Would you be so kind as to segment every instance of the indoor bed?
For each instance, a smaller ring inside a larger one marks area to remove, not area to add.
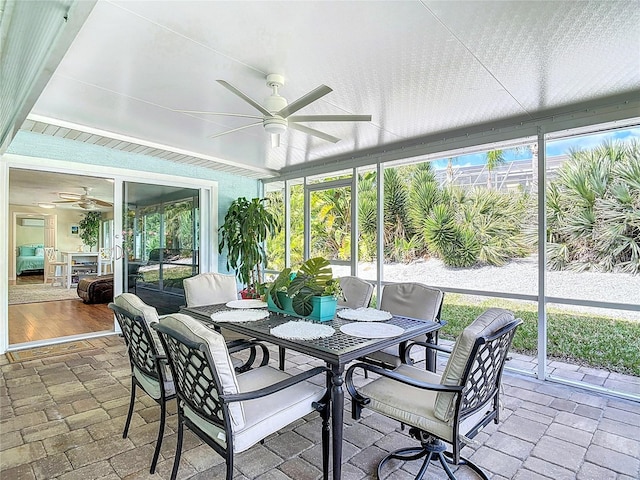
[[[44,250],[43,245],[22,245],[17,248],[16,267],[16,275],[20,275],[26,271],[44,271]]]

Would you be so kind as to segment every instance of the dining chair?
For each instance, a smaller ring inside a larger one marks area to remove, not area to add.
[[[374,287],[371,283],[354,276],[344,276],[339,278],[339,281],[342,292],[342,297],[338,301],[337,307],[355,308],[368,307],[372,298]]]
[[[499,423],[499,398],[502,373],[515,332],[522,320],[514,318],[513,312],[501,309],[493,308],[483,313],[464,329],[452,349],[447,365],[441,375],[405,364],[391,370],[365,363],[358,363],[348,369],[345,378],[345,385],[352,399],[352,417],[359,420],[363,408],[368,408],[410,427],[408,434],[420,442],[420,446],[408,447],[389,453],[379,462],[376,478],[381,479],[383,467],[392,459],[410,461],[425,458],[415,478],[419,480],[423,478],[431,461],[439,460],[449,479],[456,479],[449,465],[466,465],[482,478],[488,480],[487,476],[479,467],[460,455],[461,449],[467,444],[490,422]],[[358,368],[379,375],[376,379],[361,387],[355,385],[353,375]],[[425,343],[426,348],[448,351],[444,347]],[[452,446],[452,452],[448,452],[446,443]]]
[[[419,283],[411,282],[395,283],[385,285],[383,289],[379,309],[387,311],[394,315],[408,317],[421,320],[439,322],[444,296],[443,291]],[[396,345],[363,357],[364,361],[386,368],[394,368],[405,362],[412,364],[427,359],[427,353],[425,349],[412,349],[411,356],[407,357],[406,352],[401,350],[400,346]],[[411,342],[424,342],[428,339],[424,334],[411,340]],[[427,362],[430,366],[435,363],[435,355],[432,355],[431,362]],[[435,343],[438,339],[438,331],[433,334]]]
[[[236,279],[234,275],[230,275],[213,272],[206,272],[184,279],[183,283],[187,308],[208,305],[225,303],[238,299]],[[238,347],[251,341],[251,340],[237,333],[227,329],[223,328],[219,331],[229,343],[229,348]],[[248,369],[255,359],[256,355],[256,351],[253,347],[249,361],[244,363],[233,357],[237,370],[242,371]],[[269,357],[268,350],[262,347],[263,362],[266,355],[267,362]]]
[[[184,279],[183,283],[185,292],[185,296],[187,307],[195,307],[199,306],[224,303],[238,299],[238,293],[235,275],[231,275],[212,272],[207,272],[198,274],[192,277]]]
[[[166,403],[175,398],[175,389],[170,370],[167,365],[163,347],[156,332],[148,327],[160,320],[155,308],[146,304],[136,295],[129,293],[123,293],[107,306],[113,311],[120,326],[127,348],[131,369],[131,392],[129,408],[122,437],[127,438],[135,403],[136,393],[136,387],[140,388],[160,406],[160,417],[159,428],[154,452],[149,473],[154,474],[159,455],[164,433],[166,414]]]
[[[185,426],[226,460],[226,480],[233,479],[234,455],[247,450],[270,435],[314,411],[320,412],[322,424],[323,478],[328,478],[329,412],[329,390],[305,380],[314,376],[327,373],[327,367],[317,367],[294,376],[269,366],[263,366],[237,375],[232,364],[224,337],[188,315],[171,313],[153,325],[163,343],[176,384],[177,397],[178,424],[176,452],[170,480],[176,479],[180,462]]]
[[[238,293],[235,275],[230,275],[211,272],[205,272],[183,280],[186,303],[187,308],[200,306],[225,303],[238,299]],[[245,337],[226,329],[222,329],[223,336],[229,341],[240,340],[244,340]]]
[[[45,260],[44,271],[44,284],[51,283],[52,288],[57,282],[60,286],[67,287],[67,263],[63,261],[58,261],[58,251],[53,247],[44,247]]]

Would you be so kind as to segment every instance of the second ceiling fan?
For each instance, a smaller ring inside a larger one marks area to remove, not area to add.
[[[92,188],[90,187],[80,187],[84,190],[83,194],[64,192],[59,192],[57,196],[63,200],[52,202],[55,204],[74,204],[85,210],[90,210],[101,207],[111,207],[114,205],[110,202],[99,199],[90,195]]]
[[[371,121],[371,115],[293,115],[293,114],[332,91],[330,87],[322,85],[289,104],[285,98],[279,95],[278,90],[284,83],[284,76],[277,74],[270,74],[266,76],[267,86],[272,87],[272,94],[266,98],[262,105],[224,80],[217,80],[218,83],[239,97],[259,111],[262,115],[253,115],[187,110],[177,110],[184,113],[242,117],[258,119],[259,121],[220,133],[208,137],[213,138],[262,124],[265,130],[271,134],[272,147],[277,147],[280,143],[280,135],[286,132],[288,128],[334,143],[339,142],[339,138],[309,127],[300,124],[300,122],[333,122],[356,121]]]

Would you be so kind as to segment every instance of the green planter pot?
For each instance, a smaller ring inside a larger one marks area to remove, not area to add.
[[[310,315],[302,318],[319,321],[328,321],[333,319],[335,315],[337,306],[337,299],[333,296],[318,296],[312,298],[312,304],[313,308]],[[284,308],[285,309],[279,309],[269,295],[267,298],[268,310],[274,312],[281,313],[293,316],[300,317],[292,308],[292,299],[286,296],[285,292],[277,292],[278,297]]]

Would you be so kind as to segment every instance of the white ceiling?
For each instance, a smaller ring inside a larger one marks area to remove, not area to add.
[[[618,95],[640,96],[640,11],[637,1],[301,1],[113,1],[99,0],[33,108],[31,118],[93,130],[206,159],[206,164],[215,169],[215,158],[225,165],[239,165],[266,177],[315,161],[371,149],[382,150],[394,142],[514,117],[534,119],[550,108],[571,110],[570,105]],[[371,123],[316,123],[308,125],[343,139],[336,145],[292,130],[284,135],[279,148],[271,148],[269,136],[260,125],[213,139],[208,136],[255,121],[241,118],[192,115],[176,112],[175,108],[256,115],[257,111],[214,81],[224,79],[260,103],[271,92],[264,82],[266,73],[282,73],[287,82],[279,92],[291,102],[323,83],[335,90],[297,114],[372,114]]]

